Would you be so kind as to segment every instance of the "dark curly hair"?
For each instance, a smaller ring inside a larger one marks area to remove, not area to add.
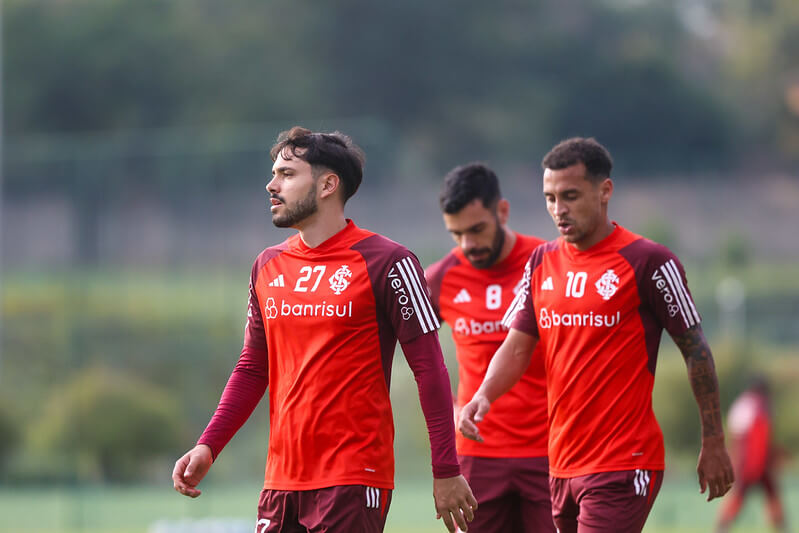
[[[356,192],[362,181],[365,158],[363,151],[355,144],[349,136],[337,131],[330,133],[317,133],[296,125],[289,130],[280,133],[270,151],[271,158],[274,162],[281,153],[287,158],[296,157],[310,164],[315,177],[324,169],[332,171],[342,180],[344,187],[344,199],[345,203]]]
[[[443,212],[449,214],[455,214],[477,198],[481,199],[483,206],[487,208],[493,208],[501,196],[498,179],[495,173],[485,165],[475,162],[453,168],[445,177],[442,190],[439,199],[440,206]]]
[[[587,178],[595,182],[610,177],[613,161],[607,149],[593,138],[574,137],[560,142],[546,154],[542,161],[543,169],[560,170],[582,162],[587,170]]]

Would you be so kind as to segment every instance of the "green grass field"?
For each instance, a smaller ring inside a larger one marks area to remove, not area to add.
[[[192,500],[179,496],[170,486],[125,488],[121,487],[61,488],[0,488],[0,533],[147,533],[150,526],[158,520],[169,520],[219,518],[250,519],[257,504],[259,485],[229,487],[210,485],[199,499]],[[686,533],[711,531],[718,506],[716,502],[707,503],[691,482],[666,480],[645,529],[647,533]],[[398,481],[388,521],[386,533],[440,533],[445,530],[443,523],[435,521],[429,482],[415,481]],[[767,532],[762,504],[762,497],[758,492],[747,504],[734,531],[752,533]],[[799,509],[799,478],[785,483],[785,507],[790,519],[791,509]]]

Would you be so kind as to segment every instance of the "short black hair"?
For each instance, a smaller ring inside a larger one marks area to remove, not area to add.
[[[770,386],[768,378],[763,374],[758,374],[750,375],[748,382],[747,389],[755,391],[767,397],[770,393]]]
[[[455,167],[445,176],[442,190],[439,199],[440,206],[443,212],[449,214],[455,214],[477,198],[481,199],[483,206],[490,209],[496,205],[501,196],[498,179],[495,173],[485,165],[477,162]]]
[[[338,175],[344,186],[344,199],[345,203],[356,192],[362,181],[365,156],[362,150],[355,144],[349,136],[337,131],[330,133],[317,133],[299,126],[295,126],[289,130],[280,133],[270,151],[271,158],[274,163],[280,153],[303,160],[311,165],[315,175],[322,169],[328,169]]]
[[[596,181],[610,177],[613,164],[609,151],[594,138],[573,137],[560,142],[547,153],[541,162],[544,169],[559,170],[581,163],[585,164],[589,180]]]

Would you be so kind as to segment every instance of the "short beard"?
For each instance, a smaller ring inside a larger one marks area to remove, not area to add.
[[[273,215],[272,222],[276,227],[283,228],[289,228],[295,226],[318,211],[318,204],[316,198],[316,191],[315,187],[311,187],[307,196],[292,206],[286,206],[286,211],[281,215]]]
[[[490,250],[490,254],[485,259],[477,261],[470,261],[473,267],[479,269],[486,269],[492,267],[496,262],[501,254],[504,244],[506,236],[498,217],[495,217],[496,225],[496,233]]]

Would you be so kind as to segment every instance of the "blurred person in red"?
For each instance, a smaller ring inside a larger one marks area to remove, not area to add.
[[[770,388],[765,376],[756,376],[751,379],[749,386],[733,403],[729,411],[727,423],[730,440],[730,448],[736,479],[729,496],[724,500],[720,510],[717,533],[727,532],[739,513],[750,489],[760,485],[765,492],[767,512],[772,526],[778,531],[788,531],[776,477],[776,470],[784,452],[774,443]]]
[[[298,127],[280,134],[271,150],[272,176],[267,186],[273,225],[298,231],[281,244],[266,249],[256,258],[250,277],[248,310],[243,349],[211,420],[195,446],[176,462],[172,477],[175,490],[192,498],[201,494],[197,487],[221,452],[268,391],[270,426],[264,483],[258,506],[257,533],[310,532],[347,533],[380,533],[384,528],[394,486],[394,428],[389,389],[394,349],[398,341],[415,377],[431,445],[434,505],[449,531],[466,530],[477,505],[457,461],[449,378],[437,336],[438,322],[430,303],[422,269],[415,255],[402,245],[359,227],[344,215],[344,205],[361,184],[364,156],[350,138],[340,133],[317,133]]]
[[[708,500],[724,495],[732,486],[734,475],[724,442],[717,377],[711,351],[702,330],[701,319],[691,296],[682,264],[669,248],[635,234],[608,217],[608,206],[615,186],[610,177],[613,162],[606,148],[594,139],[572,138],[559,143],[543,158],[543,192],[547,208],[561,236],[536,248],[527,264],[523,285],[502,321],[511,329],[490,363],[484,379],[471,401],[461,411],[458,427],[467,438],[480,439],[482,422],[494,403],[516,383],[539,352],[544,358],[547,388],[549,431],[548,450],[553,519],[560,533],[640,533],[662,484],[665,457],[663,436],[651,404],[659,344],[664,330],[671,336],[683,356],[699,412],[702,431],[697,473],[701,492],[708,491]]]
[[[492,357],[509,331],[501,322],[505,310],[520,288],[525,265],[532,252],[544,240],[513,231],[507,226],[511,204],[502,196],[496,174],[484,164],[472,163],[454,168],[445,178],[440,198],[444,224],[457,245],[450,252],[426,270],[432,304],[439,317],[450,325],[455,346],[459,378],[455,411],[470,400],[480,384]],[[481,441],[474,441],[457,434],[456,442],[461,468],[471,487],[479,505],[469,529],[478,533],[543,533],[555,531],[552,519],[548,477],[546,384],[542,357],[534,357],[522,378],[510,391],[495,403],[481,425]]]

